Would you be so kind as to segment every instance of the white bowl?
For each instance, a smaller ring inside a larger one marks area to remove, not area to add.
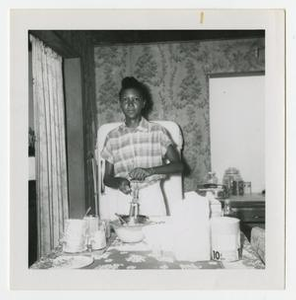
[[[142,227],[144,226],[138,225],[129,225],[131,226],[125,225],[121,225],[123,226],[114,226],[115,231],[118,237],[122,242],[129,243],[136,243],[141,241],[144,239],[144,235],[142,231]]]

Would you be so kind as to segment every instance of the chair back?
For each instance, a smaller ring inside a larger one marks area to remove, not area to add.
[[[98,186],[94,189],[98,192],[99,210],[99,214],[102,218],[105,214],[102,210],[103,210],[103,206],[99,204],[106,201],[108,196],[108,187],[105,187],[103,181],[105,170],[105,161],[101,156],[101,152],[104,146],[107,134],[112,130],[121,125],[123,123],[117,122],[112,123],[108,123],[101,126],[98,130],[97,136],[96,153],[98,181]],[[168,177],[164,182],[162,187],[167,208],[168,214],[170,214],[170,207],[175,203],[183,199],[182,176],[181,174],[175,174]],[[169,121],[152,121],[165,127],[169,133],[171,138],[175,145],[178,152],[181,157],[181,153],[183,145],[183,140],[180,128],[175,122]]]

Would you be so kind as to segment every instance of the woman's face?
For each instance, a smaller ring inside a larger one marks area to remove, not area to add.
[[[141,93],[136,89],[132,88],[131,88],[123,90],[123,91],[120,98],[120,106],[126,118],[130,119],[134,119],[139,117],[141,116],[141,112],[145,105],[145,101],[142,97]]]

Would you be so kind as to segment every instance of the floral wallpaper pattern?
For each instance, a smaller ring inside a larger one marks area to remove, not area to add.
[[[118,94],[122,78],[126,76],[134,76],[145,83],[149,87],[153,102],[153,108],[149,116],[149,120],[171,120],[179,124],[183,132],[184,142],[183,157],[187,167],[184,178],[185,191],[195,190],[198,183],[202,182],[207,172],[211,170],[210,155],[209,96],[208,91],[208,76],[212,74],[243,73],[265,71],[265,60],[263,51],[258,55],[258,49],[264,49],[264,38],[249,39],[189,42],[109,46],[99,46],[94,48],[95,78],[97,118],[96,123],[98,127],[105,123],[123,120],[118,103]]]

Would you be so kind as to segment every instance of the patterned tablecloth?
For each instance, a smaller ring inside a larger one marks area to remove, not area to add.
[[[251,240],[250,240],[252,247],[256,252],[264,263],[265,261],[265,229],[260,227],[253,227],[251,231]]]
[[[177,261],[171,252],[152,252],[144,242],[133,244],[128,244],[122,243],[114,234],[105,249],[96,251],[88,251],[74,255],[80,257],[88,257],[92,258],[92,263],[82,268],[83,269],[126,269],[130,270],[137,269],[226,269],[264,269],[265,267],[256,252],[252,247],[246,237],[242,234],[242,244],[241,259],[235,262],[201,261],[194,262],[182,261]],[[49,269],[57,267],[56,262],[57,258],[67,255],[63,252],[61,247],[57,247],[55,250],[32,265],[30,269]],[[70,257],[74,257],[72,253]]]

